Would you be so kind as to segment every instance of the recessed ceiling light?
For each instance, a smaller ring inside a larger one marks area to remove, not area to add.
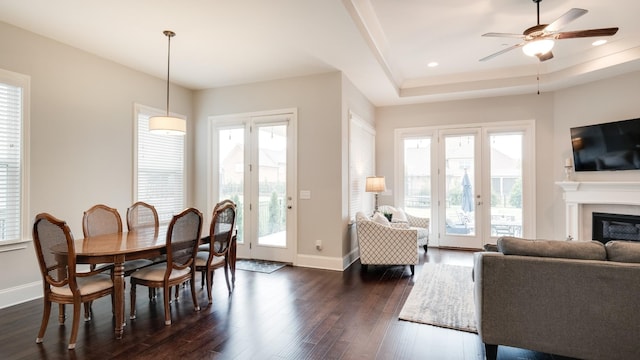
[[[428,62],[428,67],[436,67],[440,64],[437,62],[430,62],[429,64]]]
[[[608,41],[607,40],[601,39],[602,40],[598,40],[592,43],[593,46],[599,46],[604,44]]]

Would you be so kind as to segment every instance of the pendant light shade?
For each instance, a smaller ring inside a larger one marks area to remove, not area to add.
[[[169,104],[170,98],[169,94],[170,86],[170,45],[171,37],[175,36],[174,32],[166,29],[163,33],[168,39],[168,50],[167,73],[166,102],[166,116],[154,116],[149,119],[149,132],[154,133],[168,135],[184,135],[186,132],[186,123],[185,119],[170,116],[169,109]]]

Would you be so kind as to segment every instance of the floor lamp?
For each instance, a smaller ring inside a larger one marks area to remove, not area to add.
[[[366,178],[366,187],[365,192],[371,192],[375,193],[375,204],[374,213],[378,211],[378,193],[385,191],[385,176],[372,176]]]

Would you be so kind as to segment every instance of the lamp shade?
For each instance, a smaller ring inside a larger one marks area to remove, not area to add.
[[[529,42],[523,46],[523,52],[529,56],[535,56],[542,55],[548,53],[552,49],[554,45],[554,41],[549,39],[540,39],[542,40],[537,40]]]
[[[366,187],[365,191],[368,192],[375,192],[377,193],[385,191],[385,177],[383,176],[372,176],[366,178]]]
[[[154,134],[171,135],[184,135],[186,131],[186,121],[181,118],[166,116],[154,116],[149,119],[149,131]]]

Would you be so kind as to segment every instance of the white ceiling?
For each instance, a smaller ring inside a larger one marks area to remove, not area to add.
[[[572,39],[557,41],[554,50],[555,58],[542,63],[517,49],[485,62],[479,59],[517,43],[518,39],[480,37],[487,32],[521,33],[525,29],[536,24],[536,4],[531,0],[184,0],[122,0],[100,1],[72,0],[0,0],[0,20],[164,79],[166,75],[167,38],[161,32],[167,28],[177,32],[171,43],[171,81],[192,89],[203,89],[341,70],[375,106],[511,94],[536,93],[538,72],[541,91],[548,91],[640,69],[640,0],[545,0],[541,2],[541,23],[550,23],[572,8],[583,8],[590,11],[567,26],[565,31],[618,26],[621,30],[603,46],[593,48],[591,39]],[[427,66],[431,60],[440,63],[435,69]]]

